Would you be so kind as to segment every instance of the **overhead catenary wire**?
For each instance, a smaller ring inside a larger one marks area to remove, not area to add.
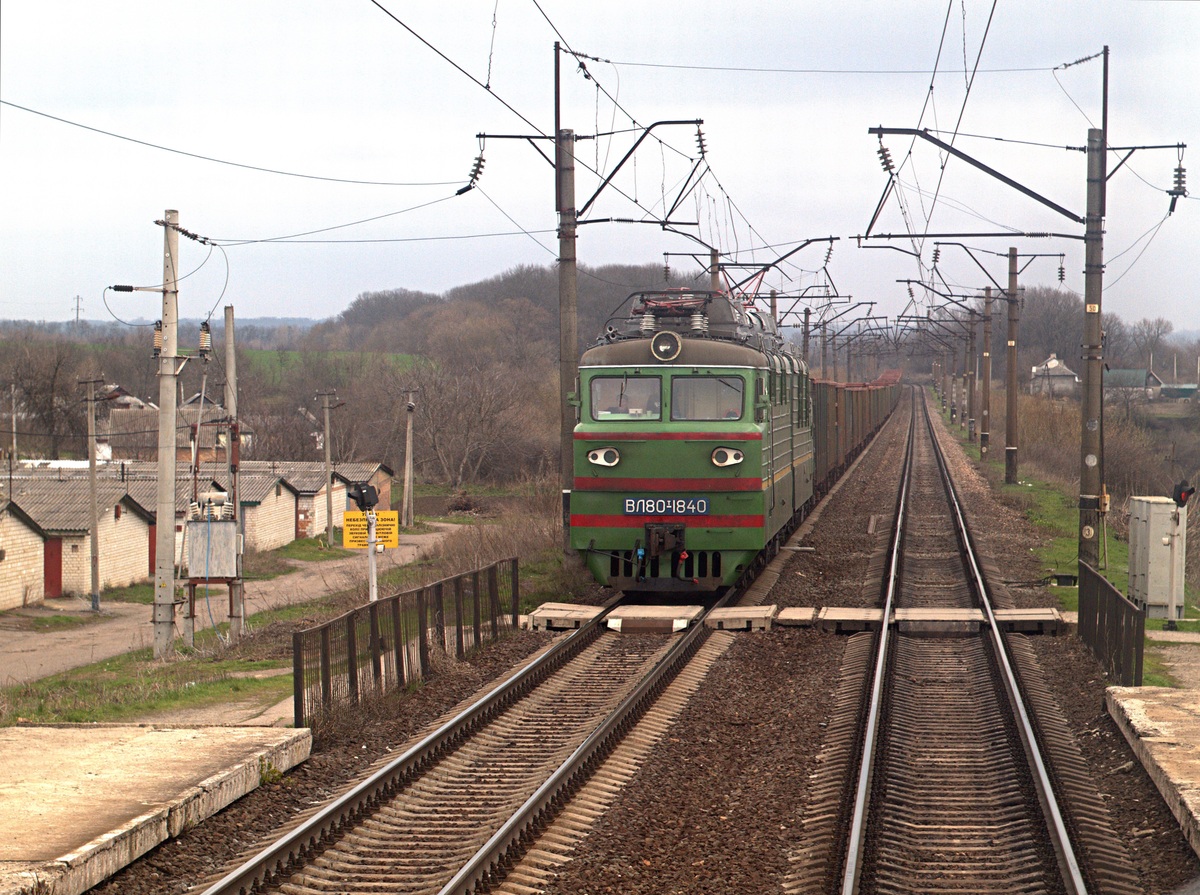
[[[412,182],[378,181],[318,175],[289,171],[227,160],[179,149],[124,135],[57,116],[9,101],[0,99],[0,104],[71,126],[116,139],[133,143],[144,147],[208,162],[268,174],[311,180],[344,184],[383,187],[417,187],[450,185],[458,181]]]

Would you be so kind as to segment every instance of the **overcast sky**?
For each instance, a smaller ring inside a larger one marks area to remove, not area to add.
[[[1109,142],[1116,147],[1187,143],[1200,154],[1200,2],[1012,0],[781,2],[530,0],[381,0],[348,2],[12,2],[0,10],[0,318],[64,320],[74,317],[78,295],[87,319],[112,319],[103,299],[106,285],[161,283],[163,211],[177,208],[181,227],[226,244],[217,250],[182,240],[180,299],[180,316],[199,317],[232,303],[239,317],[336,315],[364,291],[400,288],[438,292],[525,264],[553,264],[556,254],[553,170],[528,142],[496,137],[553,133],[555,39],[586,55],[587,79],[570,56],[562,59],[562,124],[578,134],[577,205],[583,205],[649,122],[704,119],[705,174],[670,215],[679,236],[651,223],[593,223],[580,227],[577,256],[583,264],[652,263],[715,245],[728,263],[765,264],[807,238],[839,236],[825,271],[826,244],[811,245],[768,274],[763,287],[795,292],[826,283],[890,316],[905,310],[908,288],[895,280],[922,276],[916,258],[901,251],[857,247],[887,182],[869,126],[938,128],[941,139],[1078,215],[1086,210],[1085,157],[1086,130],[1101,123],[1102,61],[1055,68],[1111,48]],[[1104,308],[1130,320],[1166,315],[1178,329],[1200,329],[1200,201],[1186,198],[1166,217],[1178,152],[1170,148],[1138,150],[1109,181]],[[887,136],[900,187],[881,211],[874,233],[1081,232],[1083,227],[965,164],[912,137]],[[694,125],[656,127],[584,216],[653,221],[674,205],[698,155]],[[1065,287],[1083,293],[1081,239],[959,239],[985,252],[1064,253]],[[947,247],[937,269],[960,293],[989,282],[963,249]],[[109,292],[111,314],[123,319],[160,317],[159,296]],[[1032,259],[1021,278],[1025,286],[1057,285],[1058,257]],[[921,254],[926,279],[933,255],[932,240],[869,241]],[[488,133],[479,188],[458,196],[480,151],[479,133]],[[671,258],[676,284],[700,270],[689,257]],[[1005,259],[976,253],[997,281],[1005,281]],[[179,152],[134,143],[43,116],[50,116]],[[282,172],[235,167],[181,153]],[[1189,177],[1200,197],[1200,164]]]

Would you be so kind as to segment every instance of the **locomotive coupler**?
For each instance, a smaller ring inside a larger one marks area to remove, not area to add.
[[[679,550],[683,550],[685,545],[685,525],[647,524],[646,529],[647,553],[650,557],[657,557],[665,553],[669,554]]]

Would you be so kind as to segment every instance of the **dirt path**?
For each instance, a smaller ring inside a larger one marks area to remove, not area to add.
[[[92,614],[89,601],[73,597],[48,600],[40,606],[0,614],[0,685],[13,685],[34,680],[153,645],[152,607],[140,604],[104,603],[98,618]],[[269,609],[312,601],[320,596],[358,586],[367,587],[367,561],[366,554],[320,562],[293,562],[298,571],[269,580],[245,583],[246,616]],[[440,531],[430,534],[401,536],[400,546],[377,555],[378,574],[413,561],[456,526],[439,524]],[[214,587],[206,602],[202,588],[197,595],[197,629],[228,621],[226,588]],[[53,616],[75,616],[81,623],[53,629],[33,629],[27,619]],[[181,634],[182,611],[176,610],[176,632]]]

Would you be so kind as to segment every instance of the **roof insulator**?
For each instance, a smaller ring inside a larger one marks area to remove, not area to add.
[[[883,169],[890,174],[894,172],[895,168],[889,151],[881,142],[877,151]]]

